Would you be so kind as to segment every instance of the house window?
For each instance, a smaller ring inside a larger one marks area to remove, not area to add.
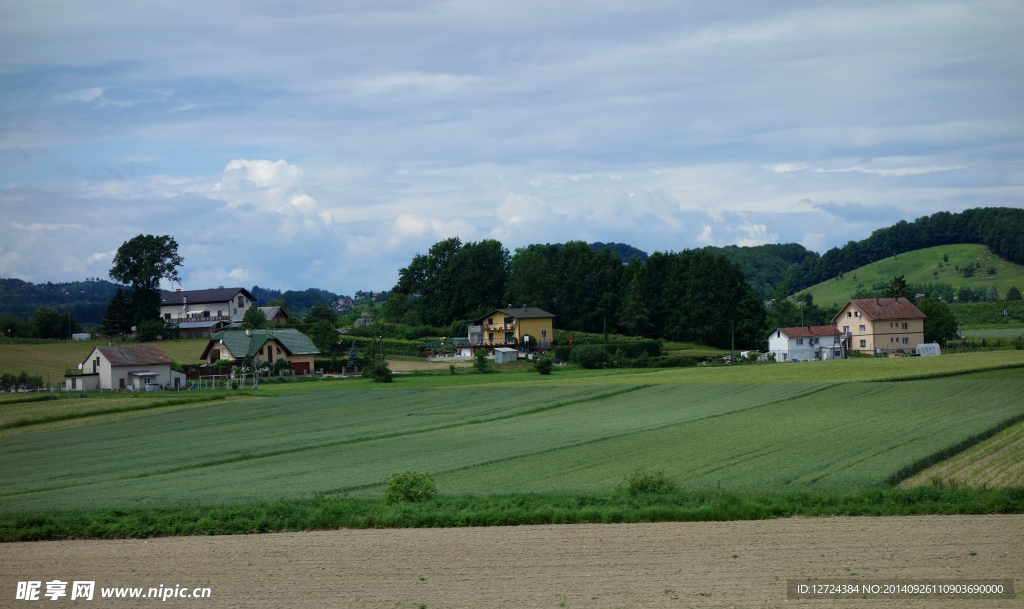
[[[487,323],[489,325],[493,325],[493,318],[488,318]]]
[[[222,349],[221,352],[221,359],[227,359],[228,357],[228,353],[227,349]]]
[[[867,331],[865,329],[865,325],[860,325],[859,327],[859,331],[863,333],[863,332]]]
[[[902,344],[907,345],[909,341],[909,339],[908,337],[904,337],[902,343]]]
[[[240,295],[239,295],[237,299],[238,307],[244,307],[244,297]]]
[[[120,378],[119,381],[119,386],[121,389],[125,388],[125,380],[124,378]]]
[[[489,333],[488,334],[488,339],[489,341],[493,341],[494,336],[493,332]]]
[[[849,326],[843,326],[843,332],[845,333],[849,333]]]
[[[903,330],[907,330],[908,328],[908,323],[902,323],[902,328]]]
[[[858,311],[855,312],[855,317],[860,317],[860,312]]]
[[[781,338],[781,331],[777,331],[777,338]]]
[[[798,338],[797,340],[796,338],[796,344],[799,345],[803,345],[803,340],[802,338]]]
[[[546,330],[542,330],[541,333],[542,338],[546,338],[547,332]]]
[[[71,379],[71,387],[72,389],[76,389],[77,387],[77,379],[73,377]]]
[[[239,309],[235,308],[233,310],[233,314],[237,314],[238,310]]]
[[[504,319],[504,323],[505,325],[509,325],[513,324],[514,320],[512,317],[505,317]]]
[[[164,315],[164,319],[166,320],[170,320],[171,319],[171,315],[169,313],[165,313]]]
[[[279,356],[281,353],[281,352],[280,348],[276,348],[276,352]]]
[[[852,312],[850,311],[848,311],[848,318],[852,317]]]
[[[860,340],[860,347],[862,348],[866,347],[866,340]]]
[[[218,310],[217,313],[218,317],[222,316],[222,310]]]

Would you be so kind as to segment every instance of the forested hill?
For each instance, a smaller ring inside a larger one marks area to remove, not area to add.
[[[290,290],[286,291],[264,288],[254,285],[250,292],[256,299],[259,306],[268,306],[271,299],[285,299],[289,311],[297,311],[309,309],[316,303],[324,303],[329,304],[338,299],[338,295],[323,289],[311,288],[301,291]]]
[[[969,209],[959,213],[940,212],[911,222],[901,221],[890,227],[874,231],[867,239],[849,243],[841,248],[832,248],[822,256],[808,258],[792,269],[788,278],[790,291],[795,292],[871,263],[899,254],[923,248],[962,243],[973,243],[986,245],[999,256],[1015,263],[1024,263],[1024,209],[996,207]]]
[[[32,283],[16,278],[0,279],[0,316],[12,316],[19,319],[30,319],[39,307],[48,307],[63,313],[70,311],[77,321],[91,325],[100,323],[106,305],[116,292],[118,285],[103,279],[62,283]]]
[[[648,255],[646,252],[624,243],[609,242],[609,243],[596,242],[588,244],[595,253],[607,248],[618,256],[623,263],[628,263],[634,258],[642,262],[646,262]]]
[[[777,285],[788,278],[793,271],[806,261],[818,258],[818,253],[805,249],[801,244],[791,243],[787,244],[768,244],[751,247],[728,246],[718,247],[709,246],[704,249],[712,253],[726,256],[729,260],[741,268],[749,285],[764,299],[771,298]]]

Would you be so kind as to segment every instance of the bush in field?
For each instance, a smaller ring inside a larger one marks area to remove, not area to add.
[[[549,358],[544,357],[536,361],[533,367],[539,374],[544,375],[550,375],[553,367],[553,361]]]
[[[644,494],[668,494],[674,492],[676,488],[676,482],[665,474],[664,470],[660,470],[649,472],[643,468],[639,468],[625,477],[625,489],[628,494],[632,496]]]
[[[569,357],[569,362],[580,365],[586,369],[602,368],[607,361],[607,351],[604,347],[597,345],[580,345],[573,348]]]
[[[427,501],[434,497],[437,491],[434,476],[430,472],[418,473],[408,470],[393,473],[384,488],[383,502],[389,505],[401,502],[418,502]]]

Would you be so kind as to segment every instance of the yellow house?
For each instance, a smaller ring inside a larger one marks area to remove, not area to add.
[[[554,315],[536,307],[498,308],[480,318],[468,321],[468,342],[471,347],[479,345],[496,346],[522,345],[524,336],[529,335],[538,347],[545,348],[550,346],[553,336],[553,321]]]
[[[308,336],[295,329],[288,328],[280,329],[265,329],[226,331],[217,334],[210,340],[200,359],[212,364],[220,359],[228,360],[236,364],[248,357],[258,358],[270,364],[282,358],[289,362],[294,371],[309,373],[314,369],[314,358],[319,352]]]
[[[924,342],[923,327],[925,316],[912,302],[904,298],[851,299],[831,321],[839,329],[847,351],[853,350],[864,352],[889,352],[901,349],[912,349]]]

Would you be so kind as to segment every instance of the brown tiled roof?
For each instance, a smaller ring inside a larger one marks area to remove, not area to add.
[[[875,321],[879,320],[927,318],[911,301],[905,298],[878,298],[877,303],[875,298],[869,299],[854,299],[850,301],[869,319]],[[837,314],[833,321],[840,316]]]
[[[137,365],[166,364],[172,363],[172,359],[157,345],[146,344],[142,345],[103,346],[95,348],[114,366]]]
[[[838,332],[835,326],[827,325],[825,326],[805,326],[797,327],[777,328],[776,331],[779,331],[791,338],[799,338],[819,336],[835,336]]]

